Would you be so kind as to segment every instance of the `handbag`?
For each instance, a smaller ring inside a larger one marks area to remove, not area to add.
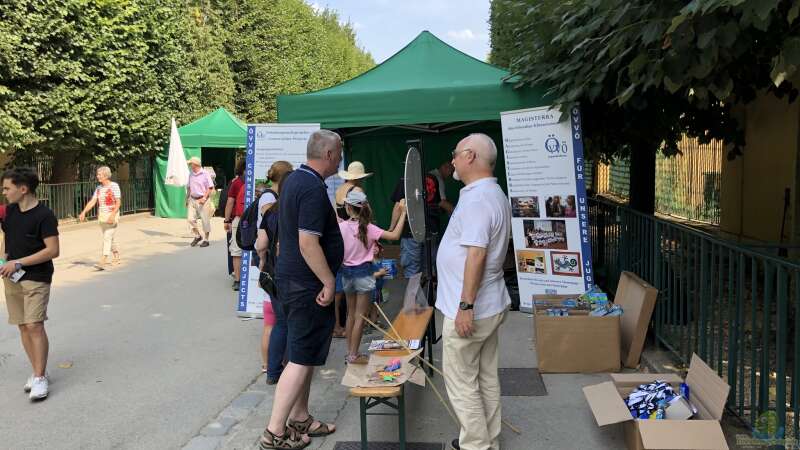
[[[268,251],[263,262],[263,270],[260,271],[259,278],[259,286],[269,295],[272,300],[276,299],[278,294],[275,278],[276,260],[276,253],[278,249],[278,233],[277,226],[273,233],[267,226],[267,233],[269,241]],[[268,220],[268,215],[277,213],[271,209],[262,218],[262,220]]]

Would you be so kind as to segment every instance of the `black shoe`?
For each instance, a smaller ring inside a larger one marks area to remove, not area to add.
[[[451,443],[451,448],[454,450],[460,450],[459,441],[458,437],[457,439],[453,439]]]
[[[233,290],[235,291],[239,291],[240,287],[240,281],[234,281],[232,287]]]
[[[202,239],[199,237],[195,237],[193,241],[191,242],[190,246],[195,247]]]
[[[199,245],[199,247],[208,247],[210,245],[209,241],[205,240],[203,240]]]

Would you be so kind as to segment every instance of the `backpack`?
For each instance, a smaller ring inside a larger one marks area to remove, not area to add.
[[[265,258],[263,262],[263,267],[259,276],[259,286],[274,300],[277,296],[277,289],[275,279],[276,260],[278,243],[278,227],[276,222],[273,231],[268,222],[266,229],[269,244]],[[277,207],[273,206],[262,216],[262,221],[271,221],[273,217],[277,218]]]
[[[260,194],[247,208],[241,216],[237,229],[235,238],[239,248],[246,251],[251,251],[255,250],[255,244],[257,237],[259,210],[258,205],[260,198]],[[277,200],[278,194],[268,188],[264,193],[271,192]]]

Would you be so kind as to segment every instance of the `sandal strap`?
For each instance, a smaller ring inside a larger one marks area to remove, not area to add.
[[[320,421],[318,426],[312,430],[311,428],[315,420],[313,416],[310,415],[305,421],[295,421],[289,420],[286,427],[294,430],[301,435],[305,434],[311,437],[317,437],[326,436],[332,434],[331,428],[327,423]]]
[[[294,431],[295,430],[286,429],[283,436],[277,436],[266,428],[265,429],[259,443],[260,450],[275,449],[286,449],[293,450],[305,448],[309,443],[304,442]]]
[[[289,419],[287,422],[287,427],[300,434],[307,434],[310,428],[314,421],[314,417],[309,414],[308,418],[303,421],[296,421]]]

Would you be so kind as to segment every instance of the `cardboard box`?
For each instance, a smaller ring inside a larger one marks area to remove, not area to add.
[[[425,375],[421,369],[413,363],[414,358],[421,354],[422,350],[418,350],[409,354],[394,356],[384,356],[377,353],[371,353],[367,364],[348,364],[344,375],[341,384],[348,387],[359,387],[363,388],[384,387],[393,387],[409,382],[425,387]],[[371,376],[375,371],[379,370],[390,363],[392,359],[399,359],[402,365],[401,375],[389,382],[372,380]]]
[[[668,449],[728,449],[725,437],[719,422],[722,416],[730,388],[716,373],[694,353],[685,382],[690,386],[690,402],[697,408],[698,414],[691,420],[644,420],[634,419],[624,402],[624,398],[639,385],[659,380],[669,382],[676,390],[683,379],[673,374],[611,374],[612,381],[584,387],[583,391],[598,425],[602,427],[619,423],[623,427],[626,445],[629,450]]]
[[[620,369],[621,352],[620,338],[620,317],[590,317],[586,311],[572,311],[568,317],[548,317],[545,311],[537,310],[535,316],[536,351],[538,359],[538,368],[541,373],[587,373],[614,372]]]
[[[547,317],[545,310],[552,307],[560,307],[562,300],[576,297],[576,295],[533,295],[536,348],[539,371],[543,373],[594,373],[619,371],[621,364],[632,369],[638,366],[651,316],[653,312],[658,291],[653,287],[631,272],[622,272],[613,302],[624,309],[621,317],[588,317],[588,311],[571,310],[568,317]]]
[[[637,368],[644,345],[648,326],[655,306],[658,290],[631,272],[625,271],[621,275],[613,302],[623,308],[621,320],[622,364],[628,368]]]

